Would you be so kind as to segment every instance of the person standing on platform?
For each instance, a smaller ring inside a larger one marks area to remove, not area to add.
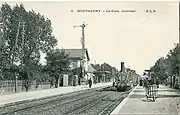
[[[156,82],[157,88],[159,88],[159,79],[157,77]]]
[[[145,94],[147,97],[148,93],[148,79],[147,77],[144,81],[144,85],[143,86],[145,89]]]
[[[89,87],[90,89],[92,85],[92,81],[91,78],[88,80]]]
[[[143,86],[143,82],[142,84],[143,80],[141,78],[140,81],[140,86]]]

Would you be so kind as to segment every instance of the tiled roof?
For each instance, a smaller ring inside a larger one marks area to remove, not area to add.
[[[76,59],[82,59],[83,57],[82,53],[82,49],[64,49],[66,54],[70,55],[69,56],[69,58]],[[86,54],[89,62],[89,57],[87,49],[86,48]]]
[[[65,49],[65,53],[69,55],[70,58],[82,58],[82,49]]]

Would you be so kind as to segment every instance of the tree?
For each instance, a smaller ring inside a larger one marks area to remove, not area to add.
[[[150,68],[152,69],[149,69],[153,72],[152,77],[154,77],[154,79],[158,78],[162,81],[163,81],[168,78],[168,74],[169,72],[168,67],[169,69],[168,65],[169,67],[169,63],[167,58],[161,57],[161,58],[157,60],[154,66]]]
[[[180,75],[180,44],[176,44],[175,48],[172,50],[170,50],[168,57],[170,63],[168,64],[170,65],[169,68],[171,68],[171,75]]]
[[[67,54],[65,54],[65,50],[64,49],[60,50],[61,49],[56,49],[53,51],[48,53],[46,57],[47,63],[46,68],[50,76],[54,78],[55,80],[55,86],[57,89],[58,85],[58,81],[60,77],[60,75],[65,74],[67,74],[70,70],[69,66],[70,62]]]
[[[98,71],[106,71],[113,72],[111,71],[117,72],[118,70],[114,67],[113,67],[107,63],[102,63],[104,64],[99,65],[101,64],[92,64],[90,65]]]
[[[103,71],[107,71],[111,72],[112,71],[112,67],[108,64],[107,63],[103,63],[102,65],[101,63],[100,70]]]
[[[11,30],[7,27],[11,24],[10,23],[9,21],[12,10],[10,6],[7,4],[3,4],[1,8],[1,12],[0,10],[1,15],[1,19],[0,21],[1,25],[1,29],[0,44],[0,69],[3,76],[7,76],[6,74],[10,75],[8,77],[11,76],[11,75],[12,74],[7,71],[9,68],[10,64],[9,51],[8,52],[9,48],[8,50],[9,45],[7,44],[8,40],[8,37],[7,37],[10,31]]]
[[[171,50],[170,51],[167,56],[166,58],[162,57],[156,61],[155,65],[152,68],[151,66],[151,71],[155,72],[154,73],[153,77],[154,75],[154,77],[158,77],[162,80],[166,80],[165,79],[169,77],[167,76],[179,76],[180,74],[180,44],[176,44],[175,46],[176,47]]]
[[[9,68],[9,72],[13,72],[10,70],[17,70],[14,72],[19,72],[20,78],[25,80],[25,82],[28,82],[34,79],[32,73],[34,73],[39,65],[40,55],[40,51],[44,52],[42,53],[47,53],[51,51],[57,43],[57,41],[53,35],[52,36],[52,31],[51,22],[47,17],[47,19],[42,15],[39,12],[38,14],[33,11],[26,11],[23,5],[22,4],[18,5],[16,5],[12,8],[11,8],[7,3],[3,4],[1,8],[3,27],[3,38],[2,36],[3,44],[3,48],[1,48],[6,60],[7,60],[5,65],[9,67],[2,67],[5,68]],[[11,79],[15,79],[13,75]],[[18,69],[15,69],[16,66],[18,66]],[[2,59],[0,61],[3,62]],[[6,70],[8,69],[4,69],[2,70]]]
[[[91,64],[91,65],[94,69],[98,71],[99,69],[100,71],[100,64]]]

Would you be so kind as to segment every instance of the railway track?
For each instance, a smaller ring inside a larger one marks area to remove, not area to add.
[[[10,115],[14,114],[19,115],[59,115],[85,115],[89,114],[96,115],[103,115],[108,114],[127,96],[130,91],[124,92],[107,91],[108,88],[103,88],[105,89],[96,89],[87,91],[80,93],[71,94],[64,96],[63,95],[58,97],[58,96],[53,97],[42,100],[31,101],[28,103],[21,103],[18,105],[11,105],[4,107],[5,112],[4,110],[3,112],[3,107],[0,107],[0,114],[3,115]]]
[[[66,113],[64,114],[71,115],[78,115],[82,112],[86,110],[87,110],[93,106],[94,106],[104,99],[105,98],[106,98],[111,95],[113,94],[109,93],[107,94],[106,94],[102,96],[97,99],[93,100],[93,102],[91,103],[86,104],[88,105],[82,106],[78,109],[77,109],[72,112]]]
[[[65,113],[65,115],[88,115],[86,114],[91,115],[107,115],[105,114],[109,115],[122,100],[131,92],[129,91],[125,91],[127,92],[118,93],[120,92],[110,92],[107,94],[97,99],[92,101],[91,103],[88,103],[84,106],[79,107],[81,108],[75,108],[77,109],[71,112]],[[118,99],[107,99],[111,97],[116,93],[122,94],[121,95],[116,97]],[[101,106],[104,105],[102,108],[96,106],[99,105]],[[95,109],[97,110],[92,110]]]
[[[117,100],[112,100],[114,101],[110,104],[106,106],[108,107],[106,107],[102,110],[100,110],[102,111],[97,114],[99,115],[103,115],[110,114],[116,107],[116,106],[120,104],[122,100],[126,97],[126,95],[130,93],[130,91],[127,91],[123,93],[122,94],[119,98],[115,99]]]
[[[73,97],[71,96],[78,97],[80,96],[78,95],[84,95],[84,99],[85,98],[87,93],[88,95],[92,93],[93,93],[92,96],[93,94],[94,96],[94,91],[101,89],[99,88],[95,88],[97,89],[92,89],[81,92],[81,91],[71,93],[64,95],[59,95],[45,98],[32,100],[28,101],[24,101],[10,104],[5,105],[0,107],[0,115],[7,115],[16,113],[21,111],[25,111],[30,109],[34,109],[34,108],[36,109],[45,105],[50,104],[56,105],[58,103],[63,101],[64,100],[71,100],[69,99]],[[50,110],[53,107],[49,107]]]

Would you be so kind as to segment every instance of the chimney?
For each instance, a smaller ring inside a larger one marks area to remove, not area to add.
[[[124,62],[121,62],[121,72],[124,71]]]

